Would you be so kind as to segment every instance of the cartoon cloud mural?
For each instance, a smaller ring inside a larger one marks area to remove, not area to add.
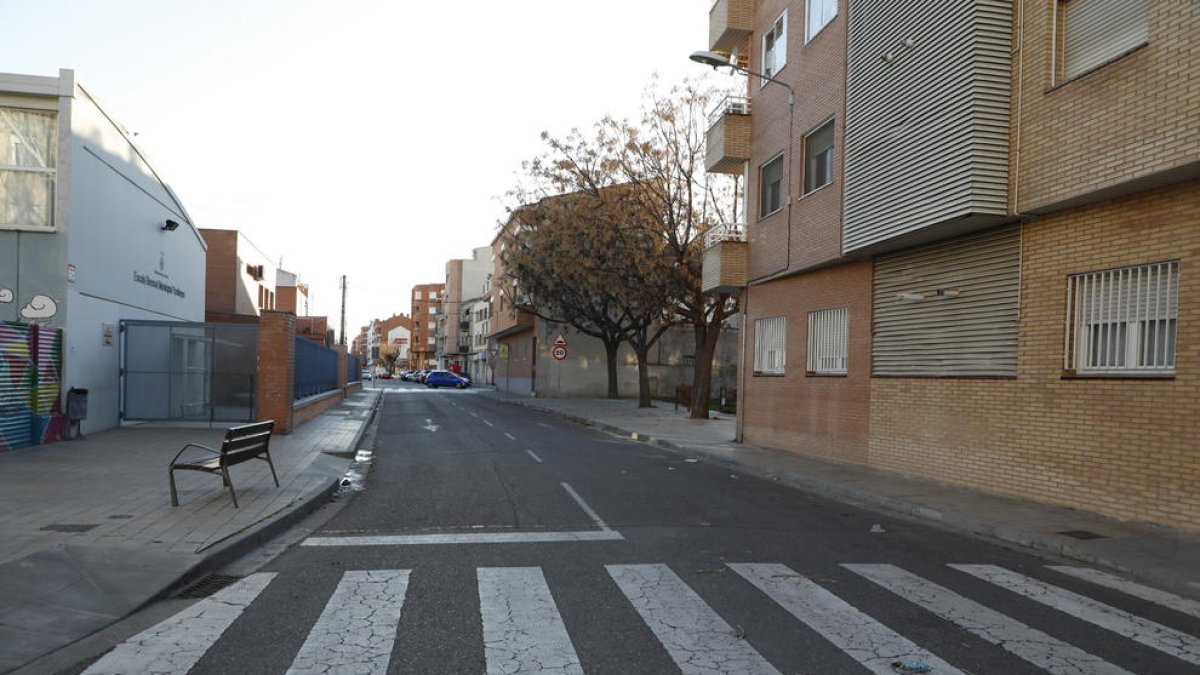
[[[12,290],[7,288],[0,288],[0,303],[10,303],[13,301],[14,295]]]
[[[25,318],[30,319],[43,319],[53,317],[57,312],[57,304],[53,299],[48,296],[42,295],[36,295],[30,301],[21,311],[21,315]]]

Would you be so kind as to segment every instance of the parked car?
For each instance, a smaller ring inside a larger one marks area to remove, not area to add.
[[[452,386],[459,389],[469,386],[470,382],[466,379],[449,371],[443,370],[435,370],[429,372],[425,380],[425,385],[431,388],[436,388],[440,386]]]
[[[361,373],[361,380],[372,380],[373,376],[372,371],[364,369]]]
[[[422,383],[426,382],[426,378],[431,371],[429,370],[422,370],[417,373],[416,381]]]

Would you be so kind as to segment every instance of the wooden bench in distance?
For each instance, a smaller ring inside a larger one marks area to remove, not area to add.
[[[173,472],[177,470],[189,470],[206,472],[220,475],[225,486],[229,489],[235,508],[238,508],[235,492],[229,477],[228,467],[254,459],[260,459],[266,461],[270,467],[276,487],[280,487],[269,452],[269,443],[274,424],[273,420],[261,422],[237,426],[227,430],[219,450],[193,443],[186,444],[170,463],[169,474],[172,506],[179,506]],[[199,448],[212,454],[183,460],[179,457],[190,448]]]

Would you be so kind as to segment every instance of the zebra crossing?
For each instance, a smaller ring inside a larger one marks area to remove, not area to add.
[[[611,564],[603,570],[683,675],[774,675],[795,670],[793,665],[770,662],[741,631],[736,617],[725,617],[668,564]],[[970,672],[962,664],[917,643],[875,617],[858,595],[857,606],[831,589],[830,581],[813,579],[777,563],[728,563],[726,568],[748,583],[746,593],[760,593],[817,636],[806,649],[833,649],[862,666],[860,672],[883,674],[926,672],[938,674]],[[1157,606],[1194,632],[1190,634],[1051,583],[995,565],[948,564],[965,581],[1007,591],[1041,609],[1047,608],[1107,639],[1124,640],[1167,656],[1182,674],[1200,664],[1200,630],[1196,630],[1197,602],[1087,568],[1047,566],[1047,574],[1090,584],[1110,595],[1115,592]],[[582,674],[588,671],[577,654],[577,644],[588,635],[573,635],[541,567],[482,567],[475,569],[486,674]],[[420,570],[352,570],[344,573],[286,672],[290,674],[342,672],[385,673],[388,669],[410,584],[420,583]],[[959,628],[979,641],[978,649],[1000,649],[1042,671],[1059,675],[1113,675],[1130,673],[1128,663],[1118,665],[894,564],[841,564],[868,588],[880,588]],[[83,672],[90,674],[142,673],[187,674],[276,578],[277,573],[255,573],[123,642]]]

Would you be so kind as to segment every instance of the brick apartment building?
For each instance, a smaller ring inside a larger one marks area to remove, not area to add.
[[[708,170],[741,173],[746,179],[747,242],[719,241],[707,264],[747,268],[738,433],[749,443],[891,470],[993,492],[1200,531],[1200,193],[1200,53],[1194,49],[1200,18],[1187,3],[1153,3],[1143,0],[954,0],[944,3],[897,3],[886,0],[718,0],[711,10],[709,49],[777,82],[753,76],[714,112],[708,147]],[[706,268],[706,279],[725,278]]]
[[[453,259],[446,263],[445,293],[442,302],[442,312],[438,318],[437,350],[439,367],[469,374],[471,363],[480,347],[473,342],[470,330],[472,304],[481,298],[488,280],[493,271],[492,247],[485,246],[474,248],[471,259]]]
[[[412,288],[411,299],[412,340],[409,353],[410,367],[414,369],[431,369],[437,367],[437,342],[438,318],[442,310],[441,304],[445,289],[445,283],[416,285]]]

